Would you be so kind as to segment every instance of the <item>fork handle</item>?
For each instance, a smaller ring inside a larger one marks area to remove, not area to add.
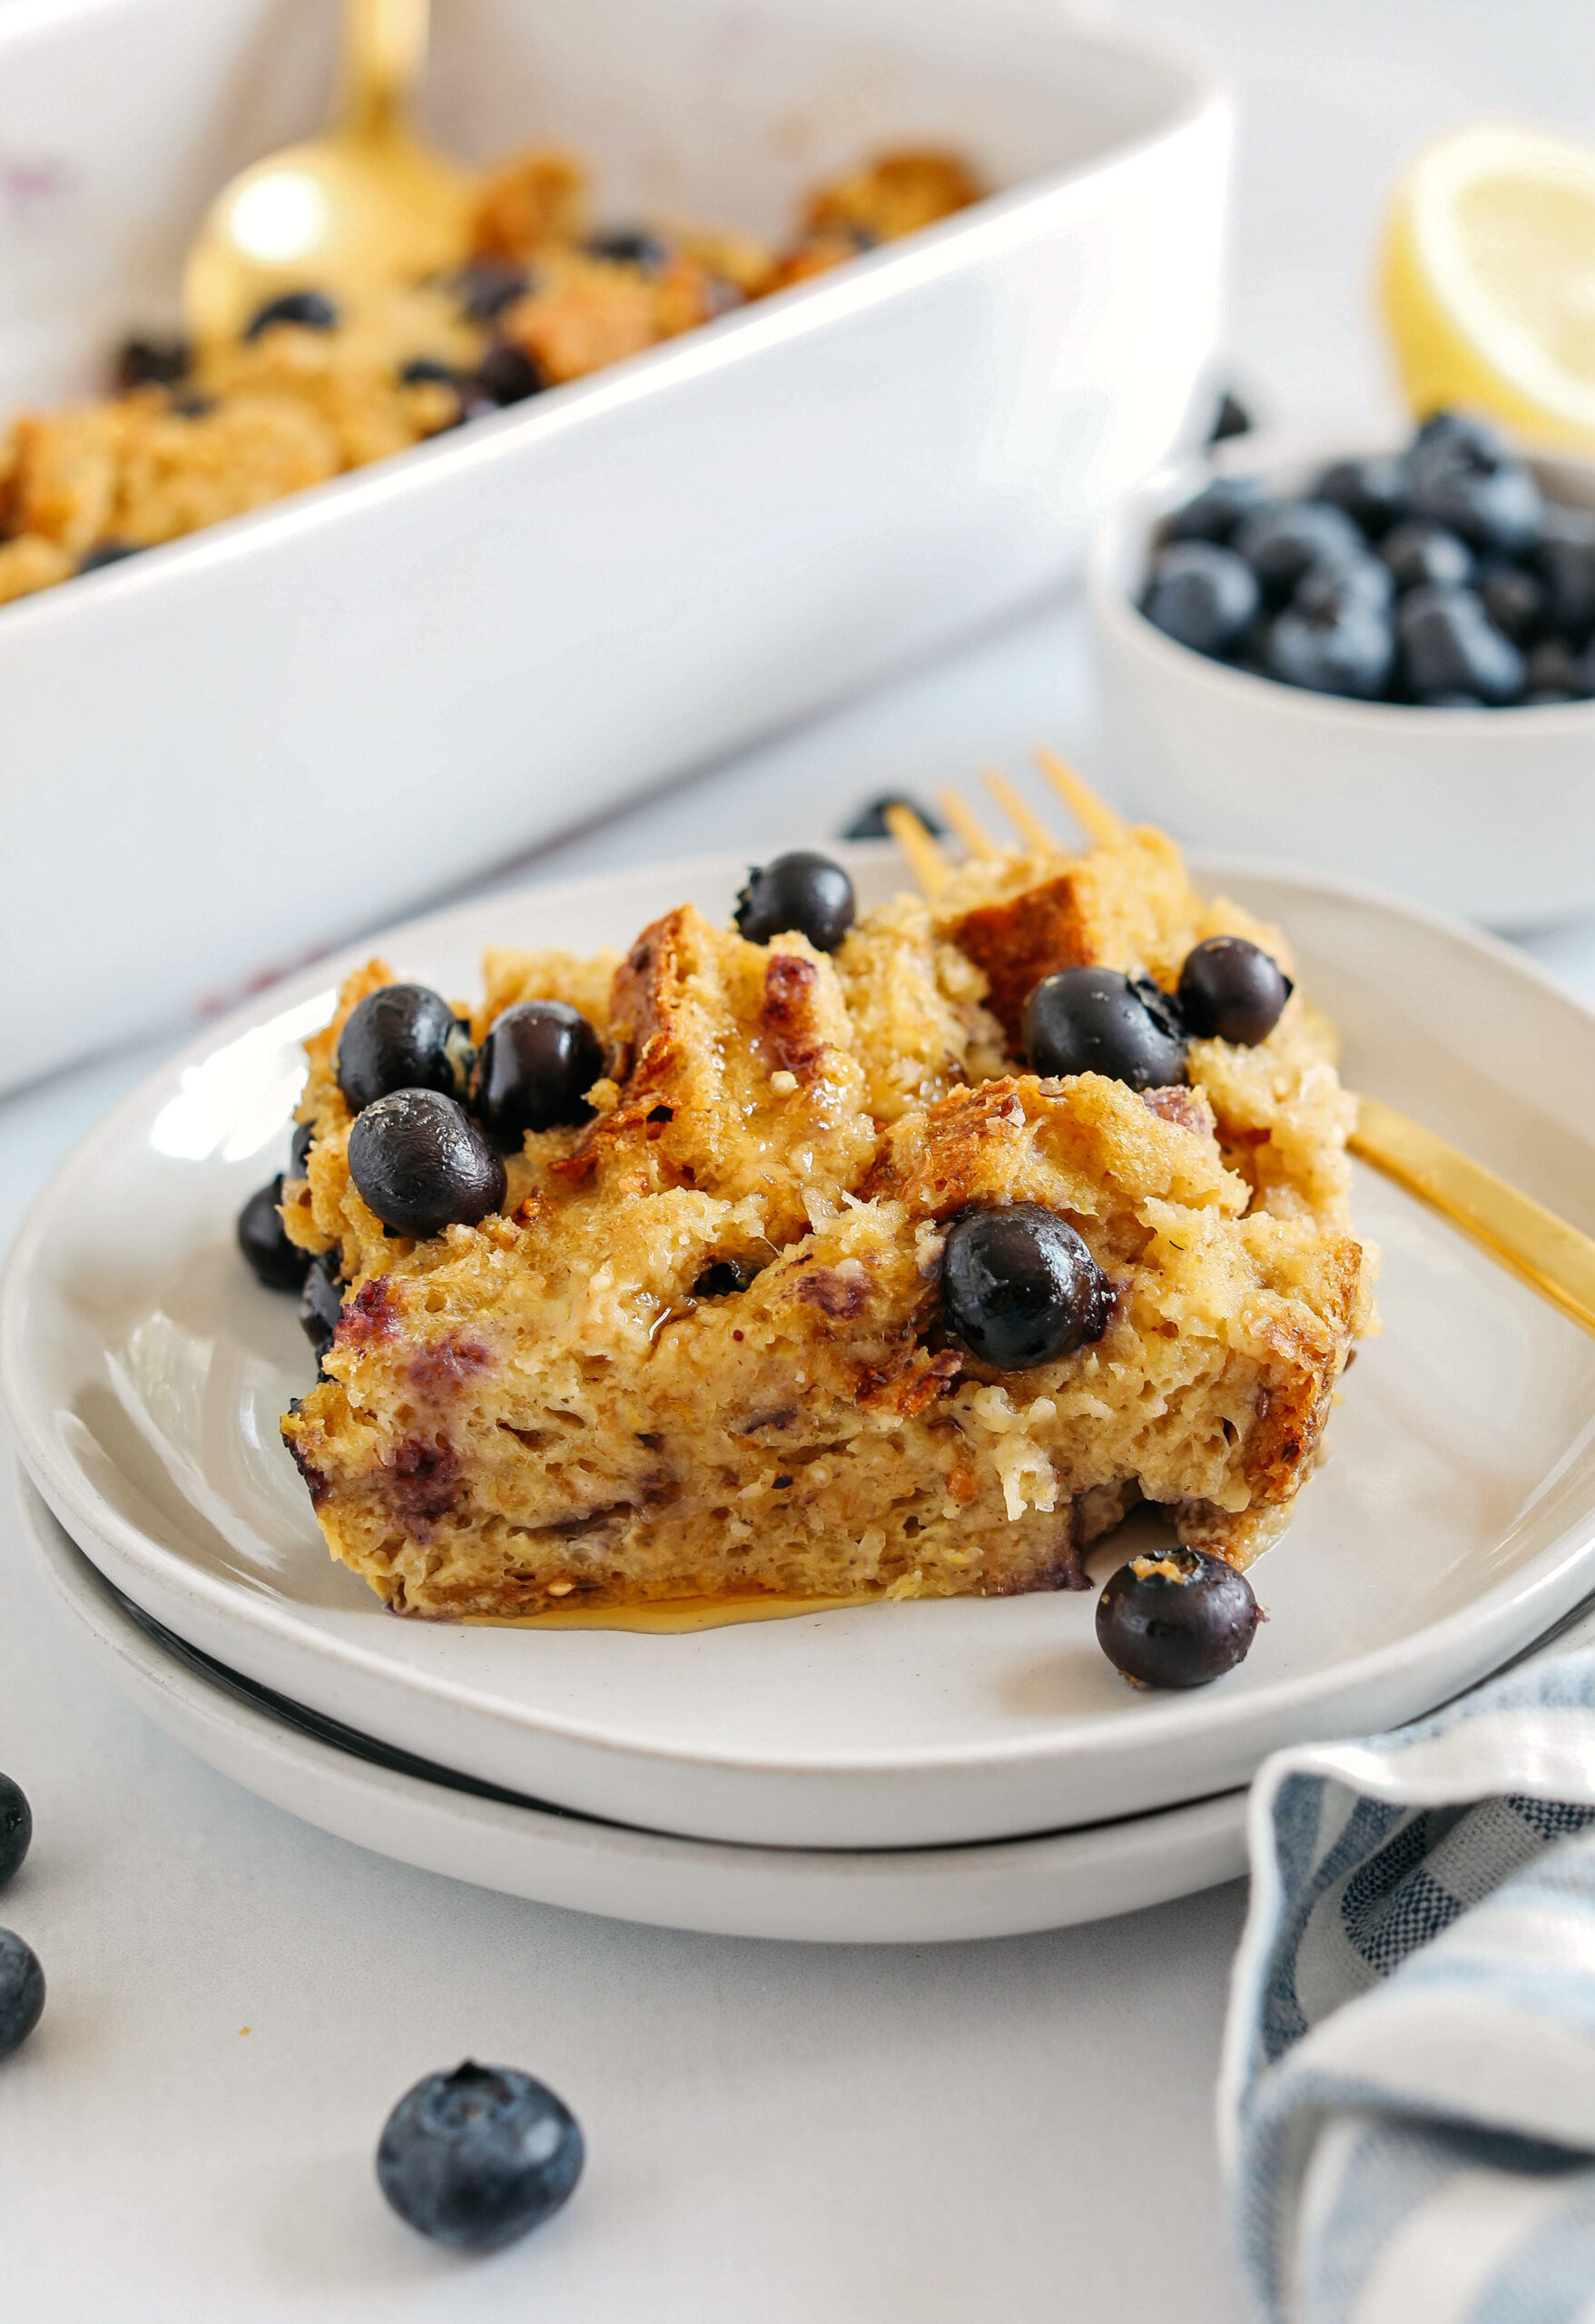
[[[344,0],[344,73],[343,121],[349,129],[369,135],[404,126],[411,99],[424,72],[429,35],[429,0]]]
[[[1588,1333],[1595,1336],[1595,1241],[1418,1123],[1377,1099],[1358,1096],[1356,1127],[1349,1141],[1351,1150],[1433,1208]]]

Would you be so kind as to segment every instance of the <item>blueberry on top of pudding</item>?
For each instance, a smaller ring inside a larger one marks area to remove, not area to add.
[[[352,1011],[341,1032],[337,1055],[338,1081],[347,1104],[356,1113],[394,1090],[427,1088],[457,1097],[465,1094],[473,1059],[468,1030],[438,993],[417,983],[393,983],[369,994]]]
[[[958,1221],[948,1235],[941,1264],[943,1310],[947,1324],[977,1355],[1000,1370],[1027,1369],[1072,1354],[1101,1335],[1111,1317],[1115,1295],[1081,1236],[1068,1223],[1035,1203],[1019,1203],[1002,1208],[980,1211]]]
[[[1058,971],[1039,982],[1025,1003],[1022,1031],[1025,1055],[1033,1072],[1048,1077],[1098,1073],[1137,1089],[1183,1085],[1187,1079],[1186,1040],[1167,998],[1147,983],[1105,966],[1083,966]]]
[[[473,1086],[474,1107],[487,1131],[501,1146],[518,1147],[527,1133],[586,1121],[593,1114],[585,1094],[604,1073],[604,1048],[588,1019],[576,1007],[554,999],[512,1005],[497,1019],[479,1052]]]
[[[821,951],[835,951],[853,922],[856,908],[852,881],[845,871],[827,856],[810,851],[795,851],[778,857],[766,866],[753,868],[738,899],[734,915],[735,924],[744,940],[763,945],[783,933],[800,932]]]

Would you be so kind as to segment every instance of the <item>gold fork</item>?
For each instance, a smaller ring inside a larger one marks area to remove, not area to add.
[[[1382,1101],[1353,1092],[1357,1110],[1350,1148],[1466,1235],[1495,1260],[1586,1331],[1595,1336],[1595,1242],[1429,1129]],[[1129,826],[1053,753],[1040,749],[1035,755],[1044,776],[1093,846],[1110,847],[1125,842]],[[926,824],[905,805],[887,810],[887,823],[926,894],[939,894],[951,879],[953,867]],[[982,776],[989,793],[1019,833],[1027,853],[1062,857],[1068,851],[1001,773],[993,768]],[[1004,852],[960,794],[943,788],[936,803],[971,856],[992,861]]]

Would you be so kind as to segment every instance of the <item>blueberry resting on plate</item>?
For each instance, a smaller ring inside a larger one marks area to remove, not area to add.
[[[315,1352],[319,1370],[323,1364],[333,1340],[342,1311],[343,1291],[337,1250],[314,1257],[305,1275],[298,1318]]]
[[[468,417],[470,402],[485,402],[503,409],[527,399],[542,391],[548,382],[533,358],[518,346],[506,340],[491,345],[481,358],[468,391]]]
[[[1360,529],[1344,510],[1326,501],[1306,499],[1280,502],[1265,507],[1242,525],[1231,546],[1251,566],[1274,603],[1284,601],[1310,569],[1321,565],[1346,563],[1363,554],[1365,547]]]
[[[415,983],[394,983],[369,993],[352,1009],[340,1032],[336,1064],[339,1087],[355,1114],[395,1089],[429,1088],[452,1096],[465,1095],[474,1058],[468,1028],[438,992]]]
[[[837,835],[844,839],[862,841],[889,838],[890,832],[885,819],[887,809],[895,806],[904,806],[911,810],[933,835],[941,835],[946,828],[941,820],[919,800],[906,793],[882,794],[869,802]]]
[[[1241,523],[1265,506],[1266,495],[1261,482],[1252,476],[1217,477],[1190,501],[1164,518],[1157,530],[1157,541],[1163,545],[1189,540],[1203,540],[1221,544],[1228,543]]]
[[[1407,478],[1403,463],[1393,456],[1337,460],[1324,469],[1313,486],[1311,497],[1340,507],[1369,538],[1380,537],[1404,515],[1407,503]]]
[[[1186,1039],[1168,997],[1143,980],[1134,981],[1121,972],[1103,966],[1081,966],[1060,970],[1042,980],[1027,998],[1022,1017],[1022,1046],[1031,1071],[1045,1077],[1096,1072],[1138,1090],[1185,1084],[1187,1078]]]
[[[594,1112],[585,1095],[604,1072],[604,1046],[589,1020],[574,1006],[553,999],[515,1004],[497,1017],[478,1054],[473,1089],[475,1108],[489,1134],[503,1147],[517,1151],[527,1133],[587,1121]]]
[[[596,234],[589,239],[586,247],[589,255],[612,263],[632,265],[648,276],[659,274],[669,262],[669,253],[665,244],[655,236],[641,230],[615,230]]]
[[[33,1826],[30,1806],[20,1787],[10,1777],[0,1773],[0,1886],[4,1886],[18,1871],[27,1853],[31,1840]]]
[[[1526,464],[1510,453],[1491,427],[1466,415],[1442,412],[1423,425],[1405,458],[1413,511],[1452,529],[1475,548],[1513,555],[1531,547],[1541,533],[1544,507],[1538,482]]]
[[[1080,1236],[1068,1223],[1037,1204],[1025,1203],[970,1214],[955,1222],[947,1237],[940,1266],[945,1324],[982,1360],[1001,1370],[1025,1369],[1058,1360],[1101,1336],[1112,1316],[1115,1294]]]
[[[1236,935],[1209,938],[1191,950],[1182,966],[1177,995],[1181,1015],[1191,1033],[1200,1038],[1217,1038],[1237,1045],[1253,1046],[1265,1039],[1275,1026],[1294,986],[1273,958],[1260,947]]]
[[[340,320],[338,308],[322,293],[312,289],[287,293],[270,300],[258,309],[241,335],[246,340],[254,340],[269,329],[279,324],[292,324],[313,330],[329,330],[336,328]]]
[[[421,1240],[438,1234],[450,1224],[473,1225],[502,1207],[507,1186],[503,1160],[458,1100],[431,1088],[417,1088],[392,1091],[361,1111],[349,1137],[348,1157],[350,1176],[362,1199],[387,1228]]]
[[[1468,589],[1425,586],[1410,591],[1398,606],[1396,624],[1402,666],[1409,693],[1421,704],[1438,695],[1466,693],[1495,706],[1514,699],[1523,690],[1525,667],[1523,655],[1491,622],[1479,595]]]
[[[1134,1558],[1109,1578],[1098,1599],[1095,1619],[1098,1642],[1114,1666],[1140,1687],[1186,1689],[1209,1683],[1244,1660],[1262,1616],[1246,1577],[1219,1558],[1186,1547]]]
[[[381,2190],[395,2211],[418,2231],[448,2246],[480,2251],[497,2250],[519,2238],[556,2212],[572,2194],[584,2163],[581,2127],[561,2100],[541,2082],[512,2069],[484,2067],[467,2061],[451,2073],[432,2073],[415,2085],[395,2107],[382,2131],[375,2163]]]
[[[778,857],[766,866],[751,868],[748,883],[739,894],[734,916],[740,933],[752,943],[765,944],[783,933],[800,932],[819,950],[832,952],[842,942],[855,919],[856,906],[853,886],[846,872],[831,859],[812,851],[795,851]]]
[[[1465,542],[1454,532],[1428,519],[1413,518],[1397,525],[1382,544],[1380,554],[1398,588],[1403,590],[1428,584],[1451,586],[1468,586],[1473,576],[1473,555]]]
[[[36,2026],[44,2006],[45,1984],[42,1968],[31,1947],[14,1932],[0,1927],[0,2058],[16,2050]]]
[[[258,1280],[269,1289],[295,1290],[303,1283],[310,1262],[309,1256],[289,1239],[280,1214],[284,1176],[281,1174],[250,1197],[237,1217],[237,1236],[240,1247]]]
[[[1180,542],[1162,551],[1156,560],[1142,606],[1148,620],[1177,642],[1209,656],[1223,656],[1239,643],[1257,615],[1261,604],[1261,587],[1252,567],[1230,549],[1205,541]]]

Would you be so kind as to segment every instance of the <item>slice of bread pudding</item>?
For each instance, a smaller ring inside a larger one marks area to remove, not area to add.
[[[1082,1585],[1082,1549],[1141,1499],[1164,1505],[1183,1540],[1243,1565],[1279,1533],[1313,1465],[1352,1338],[1370,1326],[1373,1256],[1349,1222],[1348,1119],[1325,1027],[1297,992],[1255,1046],[1192,1039],[1186,1084],[1141,1091],[1097,1072],[1039,1078],[1019,1058],[1022,1006],[1038,980],[1068,965],[1100,962],[1172,989],[1193,946],[1221,932],[1249,937],[1289,968],[1282,940],[1229,904],[1200,898],[1169,842],[1144,830],[1075,860],[1009,857],[967,867],[933,903],[906,895],[861,919],[828,957],[797,933],[754,944],[684,906],[645,930],[626,959],[492,951],[470,1032],[478,1044],[515,1003],[556,998],[578,1009],[601,1038],[606,1065],[583,1123],[530,1132],[507,1157],[503,1207],[417,1241],[385,1229],[351,1179],[338,1041],[352,1009],[392,974],[378,960],[348,980],[332,1023],[312,1039],[301,1119],[314,1128],[305,1178],[287,1182],[282,1216],[301,1249],[337,1253],[343,1305],[319,1382],[282,1423],[330,1549],[402,1613],[491,1617],[701,1596],[1004,1593]],[[950,1328],[940,1276],[949,1230],[970,1215],[1037,1205],[1077,1231],[1106,1285],[1094,1338],[1053,1359],[1004,1372]]]

